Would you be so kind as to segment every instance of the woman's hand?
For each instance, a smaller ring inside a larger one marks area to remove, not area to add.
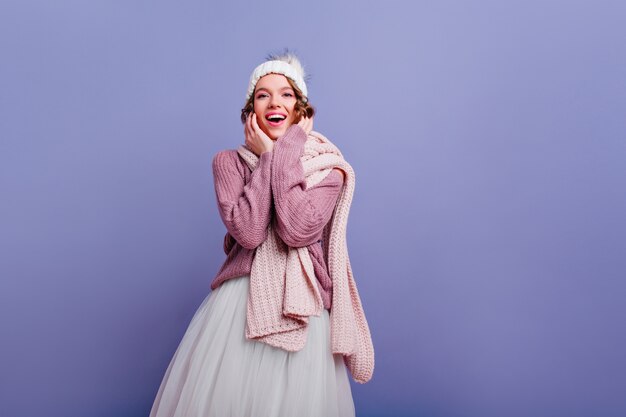
[[[298,124],[305,132],[308,135],[311,131],[313,127],[313,118],[309,118],[305,116],[303,116],[299,122],[298,123]]]
[[[247,117],[244,130],[245,136],[245,145],[254,153],[258,156],[265,152],[271,152],[273,149],[274,143],[258,125],[256,115],[253,111]]]

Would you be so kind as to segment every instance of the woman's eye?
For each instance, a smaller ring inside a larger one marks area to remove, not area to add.
[[[291,97],[294,96],[290,93],[284,93],[283,95],[289,97]]]
[[[257,94],[257,99],[262,98],[267,96],[267,94],[259,94],[258,96]]]

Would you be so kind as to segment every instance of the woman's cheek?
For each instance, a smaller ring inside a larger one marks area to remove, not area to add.
[[[263,132],[267,135],[271,137],[270,130],[268,126],[266,124],[265,119],[262,119],[257,117],[259,127],[260,127]]]

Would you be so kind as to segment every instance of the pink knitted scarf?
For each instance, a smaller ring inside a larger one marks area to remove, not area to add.
[[[364,383],[370,380],[374,369],[374,351],[370,333],[352,272],[348,254],[346,234],[348,217],[355,186],[355,173],[336,146],[318,132],[310,132],[304,146],[304,151],[301,160],[308,188],[320,182],[336,167],[345,172],[345,181],[332,218],[323,230],[324,249],[333,286],[330,316],[332,353],[344,355],[344,360],[355,381]],[[246,337],[289,351],[297,351],[303,348],[306,342],[308,317],[312,315],[319,316],[324,309],[307,247],[293,248],[288,246],[278,237],[270,222],[267,239],[256,249],[250,274],[250,289],[247,306]],[[252,171],[256,168],[259,158],[243,145],[238,148],[238,152]]]

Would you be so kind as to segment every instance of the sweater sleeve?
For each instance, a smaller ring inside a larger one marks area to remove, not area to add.
[[[307,136],[303,129],[298,124],[289,127],[285,135],[274,144],[271,176],[273,197],[276,215],[276,232],[286,244],[292,247],[303,247],[315,243],[320,237],[324,227],[332,216],[338,198],[343,186],[343,175],[340,170],[334,169],[327,175],[325,179],[311,188],[307,189],[301,158]]]
[[[247,249],[254,249],[266,239],[269,222],[271,218],[271,170],[272,152],[262,152],[257,166],[246,184],[242,164],[236,152],[228,151],[220,151],[214,157],[212,163],[216,196],[220,215],[230,235],[243,247]]]

